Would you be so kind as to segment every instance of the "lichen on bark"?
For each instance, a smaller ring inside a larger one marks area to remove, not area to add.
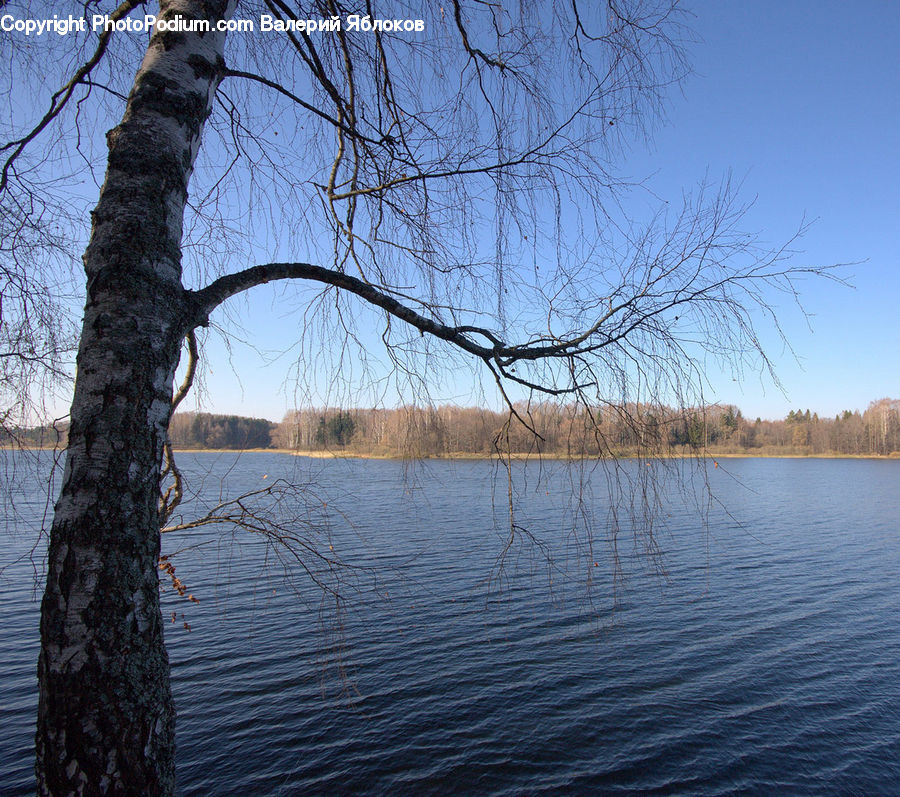
[[[174,712],[159,604],[157,565],[160,552],[158,482],[172,399],[172,383],[183,338],[192,323],[189,293],[181,285],[181,232],[189,180],[202,131],[223,67],[224,34],[153,35],[120,124],[108,136],[109,156],[106,179],[93,217],[91,239],[84,257],[87,291],[63,483],[51,531],[46,592],[42,603],[38,725],[36,739],[38,792],[44,794],[93,794],[166,795],[174,793]],[[231,12],[230,3],[177,1],[160,3],[162,13],[215,20]]]

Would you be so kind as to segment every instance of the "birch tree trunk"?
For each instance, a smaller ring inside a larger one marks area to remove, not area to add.
[[[215,91],[224,69],[224,33],[154,33],[140,67],[121,123],[109,133],[108,171],[93,218],[92,236],[84,257],[87,293],[64,477],[51,531],[47,585],[41,609],[41,651],[38,668],[40,695],[36,744],[39,794],[95,794],[162,795],[174,792],[174,712],[159,603],[157,566],[160,545],[158,507],[159,470],[172,399],[172,383],[184,334],[192,325],[189,296],[181,284],[181,232],[189,178]],[[232,2],[161,1],[159,19],[183,18],[216,21],[233,11]]]

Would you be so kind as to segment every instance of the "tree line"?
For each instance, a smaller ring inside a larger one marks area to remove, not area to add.
[[[499,449],[519,453],[584,456],[646,452],[707,450],[719,454],[796,455],[888,455],[900,451],[900,400],[886,398],[872,402],[864,412],[846,410],[831,418],[808,410],[791,410],[786,417],[777,420],[749,419],[735,405],[717,405],[685,410],[648,405],[610,405],[598,408],[560,404],[514,405],[524,424],[504,412],[447,405],[432,407],[407,406],[395,409],[309,409],[290,411],[272,431],[272,446],[297,451],[337,450],[364,455],[429,457],[455,454],[486,455]]]
[[[273,444],[272,433],[278,425],[266,419],[220,414],[187,412],[174,414],[170,424],[169,437],[172,444],[176,449],[224,449],[243,450],[255,448],[270,448]],[[43,448],[66,447],[68,434],[68,422],[25,428],[0,428],[0,445],[7,447]]]
[[[273,444],[271,434],[275,424],[265,419],[194,412],[190,413],[176,413],[172,418],[169,429],[169,437],[174,447],[184,449],[235,449],[268,448]]]
[[[808,410],[791,410],[785,418],[775,420],[749,419],[735,405],[715,405],[683,411],[647,405],[610,406],[592,409],[570,405],[546,404],[514,406],[527,426],[505,413],[482,408],[447,405],[431,407],[407,406],[394,409],[302,409],[288,412],[280,423],[242,416],[188,412],[174,414],[169,433],[175,449],[229,449],[276,448],[297,451],[338,451],[350,454],[393,457],[434,457],[454,455],[488,455],[500,451],[566,456],[626,455],[641,450],[645,452],[705,450],[715,454],[782,455],[900,455],[900,400],[885,398],[871,403],[864,412],[846,410],[831,418]],[[49,447],[65,445],[66,426],[15,429],[2,433],[4,446]]]

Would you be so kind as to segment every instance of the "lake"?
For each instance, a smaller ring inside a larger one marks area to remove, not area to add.
[[[196,604],[166,588],[163,601],[178,718],[178,791],[184,795],[468,793],[505,795],[572,793],[897,793],[900,759],[900,461],[728,459],[699,471],[686,464],[687,493],[665,478],[679,463],[623,463],[610,474],[551,462],[514,463],[511,476],[490,462],[311,460],[282,454],[181,454],[179,462],[200,495],[184,516],[235,491],[257,490],[285,479],[306,485],[301,495],[283,494],[277,510],[309,573],[287,551],[245,531],[214,527],[165,536],[164,546]],[[38,474],[19,464],[23,490],[11,497],[20,522],[0,533],[0,600],[3,606],[0,759],[4,795],[34,794],[32,767],[41,554],[28,555],[45,502]],[[653,489],[661,500],[650,541],[624,509],[636,493]],[[516,505],[511,534],[508,492]]]

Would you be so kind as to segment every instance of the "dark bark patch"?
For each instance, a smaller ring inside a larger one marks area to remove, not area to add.
[[[157,34],[157,40],[163,47],[166,52],[172,51],[187,40],[187,34],[183,32],[171,31],[166,31]]]
[[[131,116],[137,116],[145,112],[154,112],[165,118],[173,118],[194,130],[199,131],[199,127],[207,115],[207,97],[199,92],[186,91],[181,84],[157,73],[150,72],[143,76],[131,99],[130,106]]]
[[[219,73],[218,68],[218,64],[213,63],[199,54],[193,54],[187,58],[187,63],[193,70],[195,78],[199,79],[204,78],[208,80],[214,80]]]

